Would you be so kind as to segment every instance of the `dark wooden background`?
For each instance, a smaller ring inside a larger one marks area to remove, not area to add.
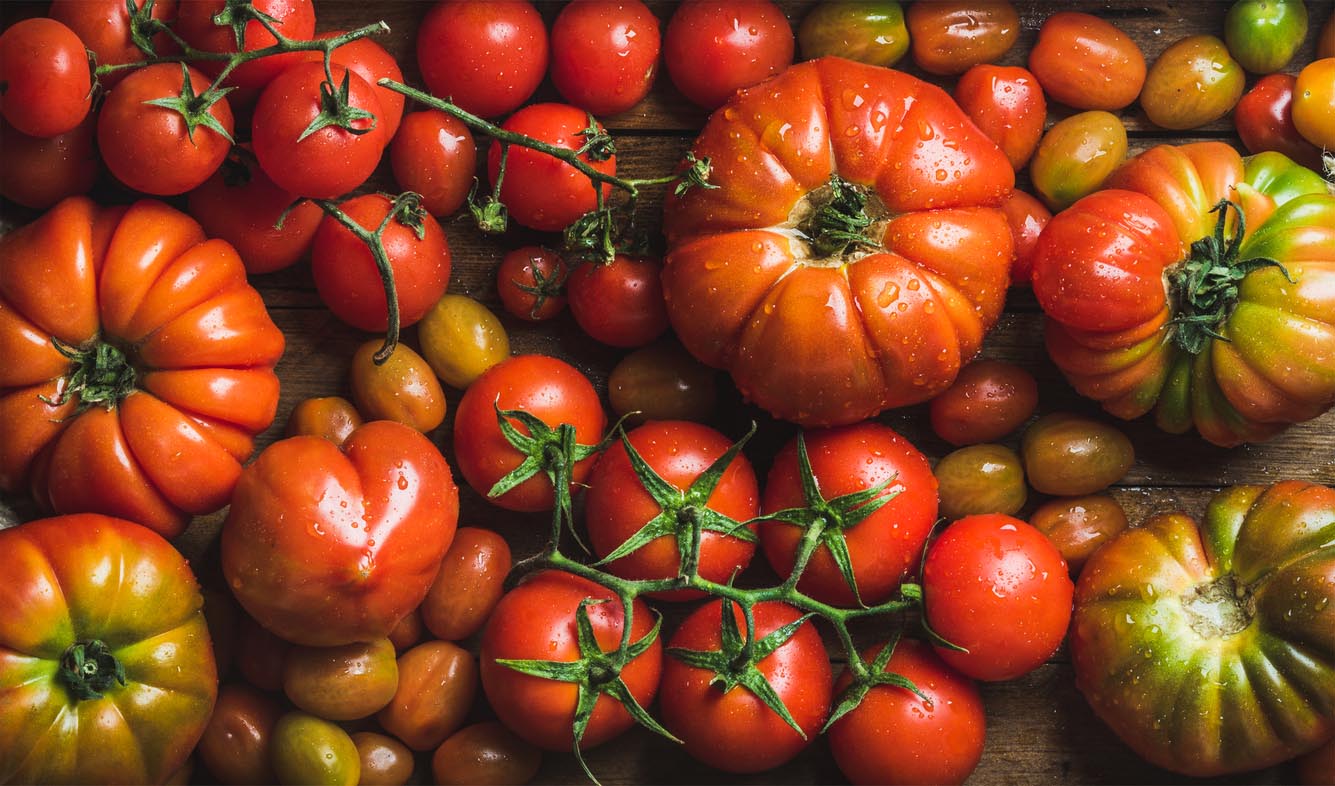
[[[1042,667],[1020,680],[982,686],[988,713],[987,746],[971,784],[1153,784],[1189,782],[1185,778],[1144,763],[1095,718],[1076,690],[1064,648]],[[1292,428],[1269,443],[1224,450],[1195,437],[1162,434],[1147,420],[1122,424],[1137,449],[1136,463],[1112,492],[1136,524],[1155,512],[1179,509],[1197,512],[1220,486],[1295,478],[1335,485],[1335,412]],[[260,439],[261,447],[277,439],[292,405],[309,396],[348,394],[346,370],[349,357],[365,336],[339,322],[320,304],[305,265],[253,279],[289,342],[278,370],[283,386],[277,421]],[[443,220],[454,257],[450,291],[477,298],[503,317],[515,353],[545,353],[565,358],[586,372],[604,394],[607,374],[624,352],[595,344],[576,328],[568,314],[537,328],[504,316],[495,292],[495,265],[506,250],[531,242],[557,243],[560,239],[515,228],[501,238],[484,238],[463,215]],[[843,783],[823,740],[817,740],[789,766],[755,776],[737,778],[699,766],[670,743],[637,729],[586,756],[603,783]],[[1191,33],[1221,34],[1227,1],[1069,3],[1020,0],[1020,41],[1000,62],[1023,65],[1043,20],[1054,11],[1077,7],[1113,21],[1138,42],[1150,63],[1166,46]],[[682,99],[662,72],[649,98],[634,110],[605,120],[617,141],[620,173],[638,178],[667,172],[687,149],[706,116]],[[1041,389],[1040,412],[1066,410],[1098,415],[1096,406],[1077,397],[1043,354],[1038,308],[1028,290],[1011,290],[1005,315],[986,341],[982,354],[1018,363],[1036,375]],[[414,54],[415,29],[430,3],[317,0],[318,29],[345,29],[384,18],[393,31],[378,40],[399,59],[408,82],[420,86]],[[796,430],[746,405],[720,373],[720,404],[710,423],[737,438],[754,419],[761,427],[747,452],[762,477],[773,454]],[[465,486],[460,524],[497,529],[509,539],[517,556],[536,552],[547,532],[546,515],[515,515],[493,507]],[[1154,128],[1135,105],[1120,114],[1129,131],[1131,155],[1160,143],[1220,138],[1240,147],[1230,117],[1181,135]],[[878,419],[902,432],[935,461],[950,450],[928,427],[924,405],[886,413]],[[179,542],[205,580],[217,571],[214,544],[221,514],[199,519]],[[571,755],[547,754],[537,782],[578,783],[584,780]],[[1295,72],[1313,57],[1315,34],[1332,12],[1331,2],[1309,3],[1311,31],[1289,70]],[[1283,783],[1295,780],[1293,769],[1285,766],[1206,783]],[[0,524],[37,516],[26,499],[0,499]],[[43,12],[45,4],[2,2],[0,25]],[[0,206],[0,228],[7,230],[36,216],[8,202]],[[452,416],[431,436],[451,460]],[[655,191],[642,200],[643,217],[656,224],[662,198]],[[133,196],[107,181],[96,192],[107,201],[125,201]],[[795,28],[812,3],[780,2]],[[366,189],[397,190],[385,164]],[[650,0],[650,6],[666,26],[675,4]],[[547,81],[532,100],[562,100]],[[763,564],[749,571],[754,582],[774,580]],[[561,3],[538,3],[550,25]],[[1072,113],[1068,108],[1049,106],[1049,124]],[[1034,493],[1021,516],[1032,511],[1042,497]],[[868,628],[859,632],[868,640],[885,634]],[[451,413],[460,393],[448,390]],[[921,76],[906,57],[900,66]],[[668,611],[668,630],[681,612]],[[950,80],[930,79],[949,88]]]

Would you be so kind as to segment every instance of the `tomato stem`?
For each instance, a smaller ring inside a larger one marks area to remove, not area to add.
[[[106,644],[99,639],[75,642],[67,648],[60,661],[59,678],[76,700],[92,700],[99,699],[116,684],[123,686],[127,683],[123,664],[117,659]]]
[[[53,398],[41,396],[41,400],[52,406],[63,406],[73,397],[78,396],[77,412],[98,404],[109,410],[136,390],[137,372],[123,351],[109,343],[96,339],[80,347],[71,345],[53,336],[51,341],[56,350],[71,361],[71,369],[63,378],[57,396]]]

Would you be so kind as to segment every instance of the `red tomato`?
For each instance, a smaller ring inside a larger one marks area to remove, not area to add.
[[[981,758],[985,737],[985,712],[980,694],[974,683],[938,658],[927,645],[913,640],[899,640],[884,670],[908,678],[927,698],[927,702],[905,688],[891,685],[873,686],[859,705],[832,724],[827,734],[834,757],[841,771],[854,784],[961,784],[969,777]],[[870,664],[884,648],[878,644],[861,655]],[[852,681],[846,670],[835,689],[841,691]]]
[[[174,29],[187,43],[203,51],[229,53],[237,52],[237,28],[243,30],[245,51],[253,51],[274,45],[277,41],[258,20],[250,19],[241,28],[240,19],[219,25],[214,17],[228,18],[231,13],[227,0],[180,0]],[[312,0],[252,0],[253,9],[271,17],[273,26],[288,39],[309,40],[315,35],[315,12]],[[261,88],[273,81],[279,74],[305,58],[304,53],[287,53],[260,58],[241,65],[229,74],[225,84],[246,88]],[[225,61],[200,61],[200,69],[216,77],[225,65]]]
[[[402,83],[404,78],[397,61],[378,43],[371,37],[363,37],[342,45],[331,53],[331,62],[343,65],[372,87],[383,111],[377,114],[377,123],[387,142],[395,137],[404,113],[405,95],[376,84],[379,79],[386,78]],[[324,39],[333,38],[348,31],[323,32],[318,38]],[[306,54],[317,62],[323,63],[323,53],[315,52]]]
[[[960,74],[977,64],[996,61],[1013,46],[1018,37],[1019,19],[1016,9],[1008,0],[938,0],[934,2],[918,2],[910,4],[906,16],[914,62],[927,73],[945,75]]]
[[[60,22],[47,18],[31,18],[17,22],[0,34],[0,86],[0,113],[19,132],[36,137],[51,137],[71,131],[87,116],[91,106],[91,73],[83,43],[73,31]]]
[[[52,0],[48,12],[50,17],[68,26],[81,40],[86,48],[94,54],[98,66],[118,65],[143,61],[147,56],[132,40],[133,28],[126,0]],[[156,0],[149,11],[151,19],[167,22],[174,20],[177,8],[177,0]],[[160,55],[177,50],[167,33],[158,33],[151,40],[155,52]],[[125,69],[104,74],[98,78],[103,87],[111,88],[131,72]],[[137,10],[142,10],[147,0],[131,0]]]
[[[647,345],[668,330],[668,317],[664,300],[660,275],[661,266],[656,260],[629,257],[618,254],[611,263],[590,263],[579,266],[570,274],[567,284],[570,310],[577,324],[593,339],[612,346],[630,348]]]
[[[625,615],[614,595],[602,586],[567,573],[548,571],[529,576],[501,599],[482,634],[480,655],[481,679],[489,703],[506,727],[534,745],[550,750],[568,752],[573,744],[572,726],[577,698],[577,685],[524,674],[497,663],[498,659],[536,659],[570,663],[582,658],[577,640],[576,616],[583,600],[603,601],[585,605],[598,648],[607,653],[620,644]],[[648,649],[625,666],[619,675],[642,708],[650,705],[657,690],[662,667],[662,639],[655,639]],[[599,696],[579,747],[588,750],[622,733],[635,722],[627,711],[611,697]],[[637,599],[632,606],[631,643],[641,641],[654,627],[654,616],[643,602]]]
[[[1294,125],[1292,113],[1293,91],[1296,78],[1290,74],[1277,73],[1262,77],[1239,101],[1234,110],[1234,121],[1238,135],[1249,152],[1256,153],[1272,150],[1282,153],[1300,164],[1319,171],[1321,164],[1321,150],[1303,138]]]
[[[670,655],[663,668],[660,703],[665,726],[683,741],[686,753],[709,766],[732,773],[755,773],[778,767],[793,758],[816,737],[828,715],[832,694],[833,677],[824,645],[814,624],[806,620],[771,653],[755,662],[737,662],[740,652],[725,646],[720,625],[732,625],[737,634],[738,650],[746,638],[746,625],[741,608],[715,600],[696,609],[675,631],[668,648],[718,654],[718,670],[690,664]],[[763,602],[753,608],[755,642],[760,641],[802,618],[799,611],[783,602]],[[771,687],[803,733],[799,734],[742,680],[759,678]],[[729,690],[715,681],[719,675],[740,681]]]
[[[316,232],[311,251],[311,267],[316,287],[322,299],[334,314],[347,323],[363,330],[378,332],[387,329],[388,317],[384,283],[370,249],[332,216],[325,216]],[[443,295],[449,282],[451,256],[444,231],[431,215],[422,214],[420,218],[423,235],[420,239],[413,228],[392,218],[381,237],[394,277],[394,284],[398,299],[400,327],[418,322]],[[383,194],[367,194],[342,203],[340,207],[348,217],[367,230],[375,230],[393,208],[393,202]]]
[[[648,93],[654,79],[660,48],[659,21],[640,0],[575,0],[564,7],[553,26],[551,34],[551,79],[567,102],[600,116],[620,114],[638,104]]]
[[[98,157],[94,147],[96,121],[91,115],[72,130],[53,137],[33,137],[20,133],[0,117],[0,195],[26,207],[43,210],[69,196],[86,193],[92,188],[100,168]]]
[[[1043,132],[1046,115],[1046,101],[1036,79],[1028,70],[1015,66],[999,66],[982,64],[974,66],[961,77],[955,88],[954,97],[964,111],[985,134],[999,145],[1016,170],[1023,168],[1033,153]]]
[[[1051,99],[1078,109],[1111,111],[1124,108],[1136,100],[1145,82],[1147,70],[1144,57],[1135,41],[1110,22],[1086,13],[1064,11],[1052,15],[1044,22],[1028,60],[1029,67]]]
[[[711,111],[725,103],[737,90],[754,85],[792,65],[794,52],[794,34],[781,9],[767,0],[687,0],[677,8],[670,19],[664,40],[664,53],[668,72],[675,87],[692,103]]]
[[[484,495],[502,478],[519,466],[525,457],[506,440],[499,428],[495,407],[505,410],[520,409],[530,413],[553,429],[565,422],[575,427],[576,443],[593,446],[601,440],[606,421],[597,392],[581,372],[560,359],[539,355],[520,355],[508,359],[492,367],[468,387],[455,412],[454,447],[460,472],[474,490]],[[551,509],[554,503],[551,483],[540,473],[504,494],[488,500],[505,509],[530,512]],[[590,456],[574,465],[571,480],[572,493],[586,481],[594,463],[594,457]],[[522,434],[528,430],[521,425],[515,425]]]
[[[565,263],[558,252],[536,246],[525,246],[506,253],[497,269],[497,287],[500,298],[507,312],[525,321],[536,322],[551,319],[564,309],[567,301],[564,290],[568,273]]]
[[[806,432],[804,437],[811,466],[822,495],[827,502],[889,482],[886,492],[898,495],[858,523],[854,514],[836,517],[827,512],[825,518],[836,518],[827,537],[841,538],[846,545],[862,602],[874,603],[886,600],[918,561],[937,514],[937,483],[926,457],[889,427],[868,422],[851,426]],[[769,471],[763,502],[764,513],[810,506],[802,491],[796,439],[781,450]],[[812,556],[798,584],[800,590],[822,601],[843,606],[855,605],[856,599],[829,550],[828,540]],[[768,562],[782,577],[790,574],[805,529],[793,524],[774,522],[761,526],[761,544]],[[848,521],[848,527],[839,526],[839,518]]]
[[[929,547],[923,568],[924,616],[930,627],[944,639],[968,651],[960,652],[936,645],[937,653],[951,666],[976,679],[991,681],[1013,679],[1039,667],[1056,649],[1064,637],[1071,617],[1074,587],[1061,554],[1042,533],[1024,521],[1002,514],[986,514],[963,517],[948,527]]]
[[[1040,234],[1052,216],[1051,211],[1036,198],[1027,192],[1016,189],[1001,207],[1010,227],[1013,241],[1014,255],[1010,273],[1011,286],[1030,287],[1034,255]]]
[[[559,231],[597,207],[597,195],[590,179],[568,164],[547,154],[513,145],[509,150],[505,174],[500,195],[514,221],[526,227],[542,231]],[[580,149],[588,139],[582,132],[590,126],[589,116],[583,110],[564,104],[547,103],[527,106],[510,117],[502,126],[506,130],[527,135],[552,145],[572,150]],[[491,182],[496,183],[501,157],[501,146],[493,142],[488,155],[488,175]],[[582,159],[604,174],[616,175],[616,155],[601,161],[593,160],[587,152]],[[604,200],[611,196],[611,185],[603,184]]]
[[[1018,366],[999,360],[984,359],[975,361],[962,369],[954,384],[930,403],[929,412],[933,431],[944,440],[956,446],[995,442],[1014,432],[1031,417],[1038,403],[1038,385],[1031,374]]]
[[[390,158],[395,180],[402,189],[414,191],[422,195],[422,206],[434,216],[450,216],[462,207],[474,183],[477,166],[477,151],[472,135],[460,120],[437,110],[427,110],[407,115],[390,144]]]
[[[418,31],[416,50],[422,76],[432,94],[446,98],[467,111],[488,118],[511,113],[529,98],[542,80],[548,65],[548,39],[543,20],[531,3],[521,0],[445,0],[436,4],[425,16]]]

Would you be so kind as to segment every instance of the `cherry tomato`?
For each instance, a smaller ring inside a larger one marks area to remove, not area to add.
[[[498,318],[482,304],[466,296],[445,294],[424,316],[418,330],[424,356],[437,376],[449,386],[460,389],[466,388],[486,371],[511,356],[508,336]]]
[[[941,2],[916,2],[909,5],[907,17],[914,62],[926,72],[944,75],[962,74],[972,66],[997,60],[1011,48],[1017,39],[1020,25],[1016,8],[1007,0],[945,0]]]
[[[1104,494],[1053,499],[1040,506],[1030,517],[1029,522],[1049,539],[1065,559],[1073,576],[1078,575],[1085,562],[1100,546],[1126,529],[1128,524],[1125,512],[1116,500]]]
[[[986,725],[983,701],[975,684],[936,656],[928,646],[915,640],[899,640],[884,670],[908,678],[927,698],[926,702],[908,689],[892,685],[873,686],[859,705],[831,725],[828,735],[835,762],[852,784],[962,784],[977,766],[983,751]],[[869,664],[881,653],[884,645],[877,645],[861,654]],[[836,686],[836,691],[843,691],[852,680],[846,671]]]
[[[424,633],[424,627],[419,610],[414,610],[402,618],[390,632],[387,637],[394,646],[396,651],[402,653],[422,640]]]
[[[251,685],[269,692],[277,692],[282,690],[282,671],[285,658],[292,645],[261,626],[250,616],[243,615],[238,626],[236,652],[236,665],[239,672]]]
[[[422,623],[438,639],[456,641],[468,638],[482,628],[503,593],[503,583],[511,568],[511,551],[505,539],[494,531],[464,526],[458,529],[429,592],[419,608]]]
[[[237,33],[233,23],[217,24],[214,17],[228,17],[231,12],[226,0],[180,0],[174,29],[191,47],[210,52],[233,53],[237,52]],[[288,39],[309,40],[315,35],[315,14],[313,0],[253,0],[253,9],[269,16],[274,27]],[[261,88],[273,81],[279,74],[304,59],[305,55],[299,52],[267,56],[239,66],[229,74],[225,84],[246,88]],[[244,51],[253,51],[274,45],[277,41],[258,20],[252,19],[243,25]],[[215,77],[222,71],[224,61],[200,61],[201,69]]]
[[[1232,58],[1223,42],[1211,35],[1196,35],[1181,39],[1164,50],[1149,69],[1140,97],[1140,104],[1151,122],[1163,128],[1174,130],[1193,129],[1223,117],[1236,105],[1244,90],[1245,74],[1241,66]]]
[[[700,363],[674,340],[669,338],[631,352],[614,367],[608,379],[608,395],[613,413],[627,418],[627,423],[634,424],[655,420],[682,420],[703,421],[713,413],[716,403],[716,372]]]
[[[428,110],[407,114],[390,145],[390,158],[395,180],[402,189],[422,194],[422,204],[432,215],[442,217],[451,215],[462,207],[475,180],[474,174],[477,168],[477,153],[472,135],[460,120],[437,110]]]
[[[664,55],[671,82],[689,101],[706,110],[716,109],[728,100],[737,90],[752,86],[781,71],[793,62],[794,38],[792,30],[782,11],[769,0],[688,0],[678,6],[670,19],[664,39]]]
[[[92,187],[99,171],[99,160],[94,148],[95,120],[90,116],[72,130],[52,137],[34,137],[20,133],[0,118],[0,195],[26,207],[43,210],[69,196],[87,193]]]
[[[98,67],[140,62],[147,56],[133,41],[133,25],[125,0],[52,0],[47,14],[71,29],[94,56]],[[151,19],[167,23],[175,19],[177,8],[177,0],[155,0],[148,12]],[[151,37],[152,49],[159,55],[175,52],[177,48],[165,31]],[[122,70],[105,73],[98,78],[104,88],[111,88],[132,71]],[[131,0],[137,11],[143,9],[146,0]]]
[[[651,259],[630,257],[618,254],[610,264],[590,263],[578,266],[571,273],[567,282],[567,292],[572,316],[583,331],[596,341],[616,347],[638,347],[646,345],[667,331],[668,317],[660,278],[661,264]]]
[[[445,786],[519,786],[530,782],[538,773],[541,763],[541,751],[518,737],[498,722],[485,722],[463,728],[451,736],[437,749],[432,758],[432,770],[436,783]]]
[[[1070,620],[1074,587],[1060,553],[1041,532],[1021,520],[999,514],[967,516],[950,525],[928,548],[923,570],[924,616],[931,628],[944,639],[968,651],[962,652],[935,645],[938,654],[950,665],[974,679],[993,681],[1017,678],[1042,664],[1060,645]]]
[[[360,776],[360,758],[356,747],[348,733],[335,724],[302,712],[289,712],[276,722],[272,736],[271,751],[273,767],[280,784],[326,784],[330,786],[357,786]]]
[[[388,704],[395,694],[398,683],[398,671],[393,644],[387,638],[333,647],[294,646],[287,654],[283,668],[283,689],[288,698],[300,709],[327,720],[353,720],[369,716]]]
[[[91,107],[91,73],[83,43],[71,28],[53,19],[37,17],[19,21],[0,33],[0,85],[6,86],[0,93],[0,113],[18,132],[35,137],[51,137],[71,131],[83,121]]]
[[[950,388],[931,401],[929,411],[933,432],[951,444],[958,446],[996,441],[1015,431],[1033,414],[1038,402],[1038,386],[1032,375],[1020,367],[1000,360],[980,359],[964,367]]]
[[[506,253],[497,269],[497,290],[503,305],[508,313],[520,319],[531,322],[545,321],[559,314],[565,307],[567,301],[564,291],[568,270],[559,252],[537,246],[524,246]]]
[[[1304,138],[1293,123],[1292,109],[1296,77],[1283,73],[1264,76],[1239,100],[1234,113],[1234,121],[1238,135],[1249,152],[1258,153],[1271,150],[1280,152],[1304,166],[1319,171],[1321,164],[1321,150]]]
[[[909,51],[909,36],[901,4],[893,0],[836,0],[815,5],[801,21],[797,37],[802,60],[810,60],[825,56],[836,56],[883,67],[891,67]]]
[[[561,10],[551,30],[551,78],[558,91],[567,102],[600,116],[620,114],[635,106],[647,95],[654,79],[660,48],[659,21],[640,0],[574,0]]]
[[[1029,67],[1050,98],[1077,109],[1114,111],[1130,105],[1140,93],[1146,77],[1146,61],[1136,42],[1110,22],[1087,13],[1064,11],[1052,15],[1045,20],[1028,59]]]
[[[955,100],[975,124],[1000,147],[1017,171],[1029,161],[1042,135],[1046,116],[1046,101],[1036,79],[1028,70],[1015,66],[998,66],[982,64],[972,67],[961,77],[954,91]]]
[[[1025,432],[1022,438],[1022,453],[1030,484],[1041,493],[1069,496],[1091,494],[1102,490],[1124,476],[1134,462],[1134,449],[1129,439],[1120,431],[1105,423],[1066,413],[1052,413],[1039,418]]]
[[[441,641],[428,641],[405,652],[398,660],[398,688],[392,699],[376,717],[382,727],[414,750],[425,751],[436,747],[461,726],[473,703],[478,683],[478,666],[471,653],[452,643]]]
[[[340,446],[346,438],[363,423],[363,419],[352,403],[340,397],[318,397],[301,400],[292,410],[285,429],[285,436],[310,435],[324,438]]]
[[[1335,150],[1335,55],[1308,64],[1299,74],[1295,83],[1292,110],[1293,123],[1302,136],[1311,143],[1326,150]]]
[[[383,344],[382,339],[373,339],[363,343],[353,355],[350,372],[351,391],[358,410],[364,418],[372,420],[393,420],[425,433],[432,431],[443,422],[446,412],[444,392],[427,362],[407,345],[399,344],[384,363],[376,364],[374,357]]]
[[[273,731],[282,711],[278,703],[271,697],[247,685],[238,683],[221,685],[213,712],[195,750],[199,759],[220,784],[267,784],[277,782],[270,756]]]
[[[385,289],[373,256],[365,244],[334,218],[326,215],[317,231],[311,253],[311,268],[316,287],[324,303],[343,321],[362,330],[385,331],[388,321]],[[400,325],[406,327],[422,319],[443,294],[448,284],[451,267],[451,256],[444,232],[434,218],[424,213],[419,216],[423,234],[420,239],[414,229],[397,219],[391,219],[381,237],[391,267],[398,300]],[[367,194],[341,203],[342,211],[367,231],[376,230],[392,209],[392,201],[382,194]]]
[[[1127,137],[1125,127],[1117,116],[1104,111],[1096,110],[1076,114],[1053,125],[1044,136],[1030,164],[1030,173],[1034,188],[1049,208],[1055,211],[1063,210],[1082,197],[1098,190],[1111,173],[1122,163],[1127,151]]]
[[[990,513],[1014,514],[1022,508],[1027,498],[1027,490],[1019,456],[1005,446],[993,444],[976,444],[956,450],[941,458],[934,471],[939,484],[940,514],[948,520],[955,520],[968,515]]]
[[[1031,286],[1033,259],[1039,236],[1052,216],[1051,211],[1037,199],[1027,192],[1016,189],[1002,205],[1002,209],[1010,226],[1013,241],[1014,257],[1011,268],[1011,286],[1027,287]]]
[[[488,118],[511,113],[529,98],[542,80],[548,64],[548,39],[543,20],[531,3],[520,0],[445,0],[434,5],[423,19],[418,31],[416,50],[422,76],[432,94],[447,98],[466,111]]]
[[[414,759],[412,751],[401,742],[391,737],[373,732],[358,732],[351,735],[360,760],[360,775],[359,786],[401,786],[409,781],[414,771]]]
[[[1302,0],[1239,0],[1230,7],[1224,21],[1224,38],[1230,54],[1248,72],[1266,74],[1281,70],[1291,61],[1306,36],[1308,25],[1308,11]]]

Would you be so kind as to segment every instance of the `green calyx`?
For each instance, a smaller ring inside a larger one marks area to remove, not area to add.
[[[51,340],[56,350],[72,362],[71,370],[65,375],[55,398],[40,397],[51,406],[62,406],[77,396],[78,400],[77,413],[92,406],[102,406],[109,411],[136,390],[137,372],[125,354],[112,344],[95,340],[81,347],[72,346],[53,336]]]
[[[719,185],[710,182],[709,178],[712,173],[712,163],[708,156],[697,158],[693,151],[688,151],[685,156],[683,169],[676,178],[677,182],[673,189],[674,196],[681,197],[693,188],[708,190],[719,189]]]
[[[255,8],[251,0],[226,0],[224,7],[211,18],[216,26],[232,28],[237,51],[245,51],[245,30],[250,21],[257,21],[278,38],[278,33],[273,27],[279,23],[278,19]]]
[[[912,681],[898,674],[886,670],[889,662],[898,643],[899,637],[896,633],[861,674],[855,673],[852,681],[846,689],[836,698],[835,707],[822,730],[826,731],[838,720],[859,705],[872,688],[881,685],[887,685],[904,689],[913,693],[930,707],[932,702]]]
[[[196,96],[188,66],[181,62],[182,78],[182,87],[179,96],[150,100],[143,103],[172,110],[180,114],[186,125],[187,136],[193,144],[195,130],[202,126],[217,133],[230,143],[234,141],[231,135],[211,111],[212,107],[235,88],[210,87]]]
[[[152,16],[156,0],[142,0],[142,4],[136,4],[135,0],[125,0],[126,9],[129,21],[128,27],[132,44],[150,58],[158,56],[152,39],[166,29],[166,24]]]
[[[536,320],[549,299],[562,296],[566,278],[563,274],[565,267],[561,265],[553,275],[545,274],[535,262],[529,268],[534,282],[531,286],[513,278],[510,282],[519,290],[532,296],[534,300],[529,312],[529,317]]]
[[[604,130],[599,127],[597,121],[591,113],[586,113],[588,121],[588,126],[578,133],[585,138],[584,144],[576,150],[576,155],[583,155],[590,161],[603,162],[612,158],[616,153],[615,145],[611,136]]]
[[[59,678],[76,700],[93,700],[102,698],[105,693],[116,685],[125,686],[126,674],[123,666],[103,641],[95,640],[79,641],[67,648],[61,659]]]
[[[868,197],[865,189],[853,184],[834,173],[826,186],[827,193],[819,199],[820,203],[798,228],[808,238],[816,257],[840,257],[859,247],[877,245],[866,235],[874,221],[867,213]]]
[[[320,101],[321,111],[303,131],[296,141],[301,142],[311,135],[328,127],[337,127],[349,133],[360,136],[374,130],[377,120],[374,114],[369,111],[350,105],[350,70],[344,69],[342,84],[335,86],[332,82],[332,77],[320,84],[321,97]],[[356,123],[365,120],[370,120],[364,126],[358,127]],[[328,63],[329,53],[326,53],[326,71],[328,71]]]

